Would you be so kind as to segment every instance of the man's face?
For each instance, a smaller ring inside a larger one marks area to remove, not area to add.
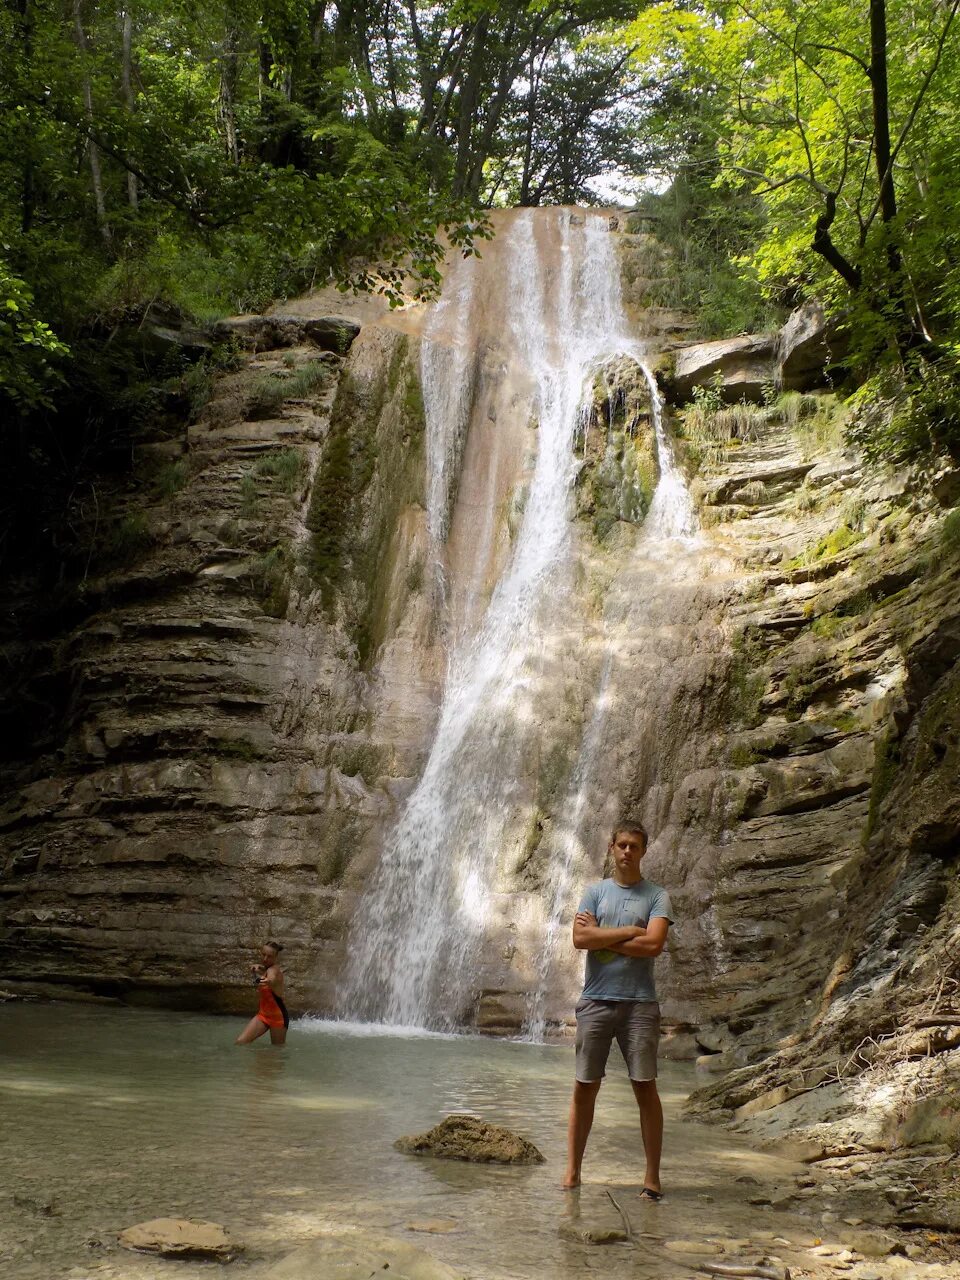
[[[628,832],[617,832],[609,847],[617,870],[621,875],[632,876],[638,873],[641,860],[645,851],[645,845],[643,837],[639,834]]]

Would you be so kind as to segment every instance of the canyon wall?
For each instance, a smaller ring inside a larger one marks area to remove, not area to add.
[[[569,1019],[581,964],[565,940],[581,882],[601,873],[607,827],[619,811],[638,814],[653,833],[644,872],[670,889],[678,918],[661,972],[670,1052],[727,1070],[701,1103],[748,1121],[807,1093],[870,1037],[893,1050],[922,1031],[927,1053],[950,1059],[960,958],[956,873],[960,808],[956,656],[960,653],[958,477],[952,470],[869,469],[844,443],[841,409],[828,391],[776,395],[783,354],[769,338],[705,366],[717,398],[689,405],[687,318],[651,305],[659,278],[674,269],[665,250],[622,218],[551,210],[503,215],[482,263],[458,261],[439,305],[397,310],[322,292],[221,328],[240,354],[182,436],[142,446],[135,482],[114,497],[116,529],[131,543],[109,563],[93,562],[65,608],[23,580],[8,587],[7,696],[18,726],[2,766],[0,957],[4,990],[234,1010],[247,1008],[246,953],[268,935],[283,940],[295,1012],[365,1014],[343,997],[352,958],[370,952],[368,903],[431,758],[455,659],[474,645],[530,531],[528,506],[544,451],[545,393],[533,373],[581,319],[549,320],[546,353],[527,350],[522,323],[532,304],[509,287],[519,235],[529,237],[548,316],[566,270],[588,230],[616,247],[623,282],[609,356],[596,354],[567,452],[564,551],[531,622],[481,779],[479,742],[456,766],[484,804],[459,815],[448,858],[466,866],[473,832],[489,831],[469,984],[435,991],[450,1021],[500,1033],[541,1033]],[[653,494],[671,439],[700,529],[664,525]],[[646,379],[653,365],[676,405],[661,424]],[[387,934],[377,961],[387,975],[396,938]],[[795,382],[817,382],[817,360]]]

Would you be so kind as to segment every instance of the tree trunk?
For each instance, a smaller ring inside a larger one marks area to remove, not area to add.
[[[35,208],[35,182],[33,152],[34,144],[32,118],[27,116],[28,126],[21,138],[23,149],[23,157],[21,171],[21,232],[28,235],[32,227]],[[24,65],[28,76],[31,74],[33,49],[33,17],[31,7],[31,0],[19,0],[18,9],[21,22],[20,28],[22,37]]]
[[[529,88],[527,100],[527,113],[524,148],[524,155],[519,203],[523,208],[529,204],[530,186],[532,175],[532,158],[535,114],[538,95],[538,78],[533,51],[531,50],[528,74]]]
[[[72,8],[74,28],[74,40],[80,55],[82,66],[82,92],[86,122],[91,135],[95,129],[95,119],[91,80],[87,63],[88,47],[81,13],[81,0],[72,0]],[[98,145],[88,136],[87,148],[97,220],[106,247],[111,246],[111,233],[106,211]]]
[[[478,21],[473,32],[472,46],[466,72],[461,86],[457,130],[457,150],[453,188],[454,197],[465,195],[471,170],[471,143],[483,66],[486,36],[489,18],[485,13]]]
[[[135,99],[132,82],[132,14],[129,7],[125,7],[123,13],[122,40],[122,65],[121,70],[123,94],[127,109],[132,118],[135,111]],[[138,207],[138,183],[136,175],[128,169],[127,178],[128,201],[131,208],[136,211]]]
[[[882,220],[886,223],[893,221],[897,214],[897,207],[891,160],[887,67],[886,0],[870,0],[870,28],[871,50],[870,75],[871,80],[875,161],[879,180],[879,196]]]
[[[232,11],[228,13],[220,61],[220,74],[218,104],[218,115],[223,133],[224,143],[228,160],[235,165],[239,164],[239,147],[235,108],[236,94],[239,77],[239,35]]]
[[[879,183],[878,197],[882,224],[886,229],[886,253],[889,276],[888,287],[898,315],[896,342],[902,357],[925,340],[922,319],[908,301],[903,259],[893,224],[897,216],[897,205],[890,134],[887,54],[886,0],[870,0],[870,27],[871,57],[869,73],[871,85],[875,160]]]

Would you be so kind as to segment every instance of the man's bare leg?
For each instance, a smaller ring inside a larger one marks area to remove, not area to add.
[[[569,1117],[568,1134],[568,1162],[566,1172],[561,1184],[564,1189],[572,1189],[580,1185],[582,1159],[593,1122],[596,1098],[601,1084],[600,1080],[588,1083],[575,1081]]]
[[[631,1082],[640,1112],[642,1138],[644,1147],[646,1166],[644,1180],[644,1186],[657,1193],[661,1192],[660,1173],[660,1164],[663,1134],[663,1114],[655,1080]]]

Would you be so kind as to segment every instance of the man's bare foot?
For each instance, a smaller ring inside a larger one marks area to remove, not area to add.
[[[567,1190],[572,1190],[580,1187],[581,1182],[579,1173],[572,1173],[568,1171],[561,1182],[561,1188]]]

